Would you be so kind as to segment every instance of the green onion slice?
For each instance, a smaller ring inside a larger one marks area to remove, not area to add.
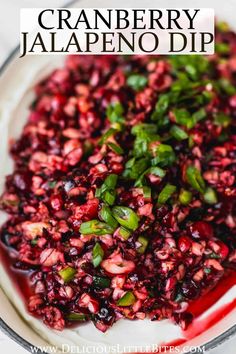
[[[201,172],[194,166],[190,166],[187,168],[186,175],[188,183],[193,187],[193,188],[201,193],[204,193],[205,187],[205,182],[202,177]]]
[[[119,233],[121,237],[125,240],[128,240],[131,234],[131,231],[121,226],[119,229]]]
[[[92,255],[92,261],[95,268],[99,266],[102,261],[104,256],[104,252],[103,249],[99,243],[96,243],[94,247],[93,246]]]
[[[99,213],[101,218],[109,225],[113,228],[116,228],[118,226],[118,222],[116,220],[112,215],[112,213],[110,209],[107,205],[103,205],[100,211],[100,213]]]
[[[176,125],[173,125],[170,130],[171,135],[177,140],[179,141],[184,140],[188,138],[188,134],[182,129]]]
[[[162,190],[159,195],[158,198],[158,203],[160,204],[164,204],[171,196],[176,190],[176,186],[169,184],[167,184]]]
[[[98,220],[94,219],[95,220],[92,220],[82,223],[79,230],[81,234],[87,235],[91,235],[92,234],[100,236],[100,235],[111,234],[114,232],[114,228],[107,224]]]
[[[120,225],[128,229],[133,231],[137,229],[138,227],[139,218],[137,214],[130,208],[123,206],[114,206],[112,210],[113,215]]]

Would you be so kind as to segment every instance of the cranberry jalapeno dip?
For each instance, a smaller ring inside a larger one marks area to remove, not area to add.
[[[9,214],[8,221],[1,227],[1,254],[7,252],[15,274],[23,276],[28,287],[25,295],[29,312],[54,329],[61,330],[73,322],[92,321],[99,330],[105,331],[121,318],[159,320],[168,318],[178,324],[185,330],[193,320],[192,304],[213,291],[221,279],[234,271],[236,259],[236,218],[235,214],[236,194],[235,176],[236,166],[236,35],[220,24],[216,36],[216,54],[210,57],[194,56],[159,57],[137,56],[72,56],[67,59],[64,68],[55,71],[35,87],[36,98],[32,105],[30,114],[21,136],[10,148],[15,164],[14,172],[7,177],[5,191],[1,198],[1,208]]]

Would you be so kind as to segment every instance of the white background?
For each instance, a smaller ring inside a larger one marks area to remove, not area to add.
[[[19,12],[20,8],[29,7],[59,7],[64,5],[68,3],[68,1],[62,0],[0,0],[0,66],[8,56],[11,51],[18,45],[19,41]],[[10,339],[4,334],[0,331],[0,349],[2,353],[11,354],[27,354],[28,352]],[[210,351],[209,354],[236,354],[236,338],[234,338],[217,348]],[[180,5],[181,7],[181,0]]]

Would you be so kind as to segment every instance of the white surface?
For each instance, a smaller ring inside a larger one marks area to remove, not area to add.
[[[19,32],[19,7],[34,7],[38,6],[42,7],[47,6],[56,6],[58,7],[67,2],[63,0],[42,0],[39,2],[36,0],[13,0],[7,3],[3,0],[0,0],[0,64],[4,61],[10,51],[18,44]],[[7,353],[28,353],[7,337],[4,334],[0,333],[0,346],[1,350],[5,349]],[[236,353],[235,352],[236,339],[234,339],[217,348],[211,351],[210,354],[219,354],[223,352],[230,354]]]

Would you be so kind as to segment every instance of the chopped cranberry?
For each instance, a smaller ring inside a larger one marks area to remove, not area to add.
[[[190,282],[183,283],[183,285],[181,287],[182,294],[188,299],[192,300],[198,297],[200,292],[199,288],[196,285],[193,281],[188,281]]]
[[[189,229],[190,233],[193,238],[198,239],[211,239],[213,236],[213,229],[211,225],[207,222],[203,221],[198,221],[194,223],[189,227]]]
[[[31,182],[31,178],[32,178],[30,173],[25,172],[23,173],[18,173],[14,174],[13,182],[16,187],[20,190],[22,191],[29,190],[30,188]]]
[[[192,244],[191,239],[187,236],[182,235],[178,240],[178,247],[180,250],[180,251],[184,253],[188,251],[190,248]]]

